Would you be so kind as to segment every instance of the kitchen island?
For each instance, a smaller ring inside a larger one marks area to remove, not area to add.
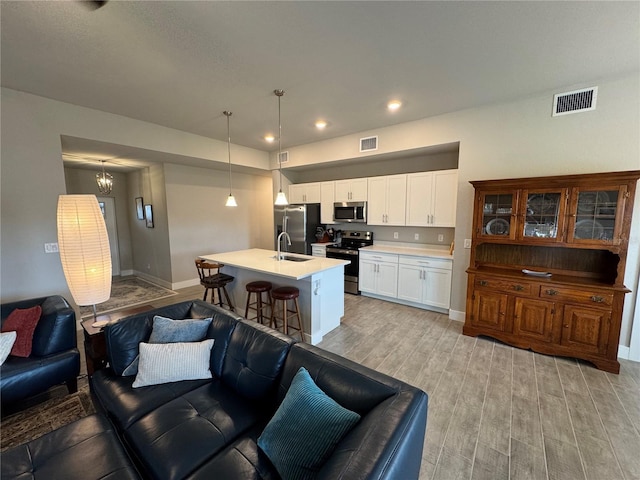
[[[200,258],[211,262],[224,264],[223,272],[236,278],[233,283],[228,284],[227,288],[238,313],[243,316],[247,298],[246,283],[259,280],[272,282],[273,288],[284,286],[294,286],[300,290],[299,304],[307,342],[315,345],[321,341],[323,336],[340,325],[340,320],[344,314],[344,267],[350,261],[285,253],[294,260],[276,260],[276,251],[260,249],[250,249],[239,251],[201,255]]]

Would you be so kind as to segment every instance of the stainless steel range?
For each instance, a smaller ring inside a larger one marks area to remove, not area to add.
[[[359,248],[373,245],[373,232],[351,231],[342,231],[341,242],[333,246],[326,246],[326,257],[345,260],[351,260],[350,264],[345,266],[345,284],[344,288],[345,292],[357,295],[361,294],[358,288],[359,274]]]

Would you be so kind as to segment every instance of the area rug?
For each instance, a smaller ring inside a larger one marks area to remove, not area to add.
[[[178,294],[176,292],[148,282],[138,277],[126,277],[113,281],[110,300],[96,305],[97,313],[102,314],[145,303],[150,301],[172,296]],[[93,316],[93,308],[90,306],[82,306],[80,310],[82,318]]]
[[[53,398],[4,418],[0,426],[0,452],[12,447],[35,439],[62,426],[94,413],[95,409],[92,403],[88,385],[84,385],[75,393]]]

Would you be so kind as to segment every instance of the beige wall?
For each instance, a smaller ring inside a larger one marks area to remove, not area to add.
[[[120,259],[120,264],[119,266],[121,271],[130,271],[133,267],[131,235],[129,226],[130,220],[129,218],[131,209],[128,200],[128,174],[108,170],[107,171],[113,175],[114,179],[112,192],[108,196],[114,198],[116,213],[116,224],[118,239],[118,247]],[[101,196],[97,188],[95,176],[98,171],[76,168],[64,168],[66,189],[66,193],[71,194],[92,194],[97,196]]]
[[[358,153],[359,138],[374,135],[379,137],[379,148],[376,155],[459,142],[459,175],[457,219],[456,223],[452,301],[452,310],[459,312],[465,311],[466,270],[469,262],[469,250],[461,249],[464,239],[471,237],[473,188],[468,182],[472,180],[601,172],[640,169],[640,92],[638,75],[599,82],[597,110],[578,114],[555,117],[550,116],[554,92],[547,92],[517,101],[457,112],[292,148],[288,148],[290,161],[288,167],[300,166],[317,168],[335,161],[370,157],[373,162],[376,157]],[[627,270],[625,280],[628,287],[635,291],[627,297],[621,334],[621,344],[629,345],[634,303],[638,278],[638,251],[640,247],[640,210],[636,209],[633,222]],[[566,86],[557,91],[565,91],[594,84]],[[271,165],[275,166],[276,157],[271,154]]]
[[[272,183],[271,178],[237,173],[233,173],[232,178],[233,193],[238,204],[236,208],[224,207],[229,192],[228,179],[228,171],[197,168],[170,164],[165,164],[165,171],[172,272],[172,280],[178,287],[196,284],[197,274],[194,263],[195,257],[205,254],[252,248],[273,248],[273,216]]]
[[[378,134],[381,154],[459,142],[459,178],[452,300],[452,310],[463,312],[466,283],[465,271],[469,261],[468,250],[460,248],[464,238],[470,238],[473,191],[469,180],[640,169],[640,93],[638,75],[599,82],[598,108],[591,112],[552,118],[552,91],[518,101],[472,109],[288,149],[290,153],[289,167],[328,164],[335,161],[366,157],[358,152],[358,138]],[[1,229],[2,265],[0,289],[3,301],[43,294],[65,292],[66,288],[58,256],[44,254],[43,243],[56,241],[55,211],[58,194],[65,192],[60,146],[60,134],[203,158],[226,159],[225,144],[139,121],[74,106],[2,88],[2,192],[2,222]],[[640,209],[635,209],[626,278],[627,286],[635,291],[627,297],[620,343],[628,346],[638,279],[640,240]],[[173,206],[167,207],[164,197],[156,199],[154,190],[154,214],[162,216],[162,208],[166,209],[167,232],[166,243],[152,248],[178,249],[184,240],[173,236],[171,224]],[[267,166],[269,156],[263,152],[249,151],[249,159],[233,159],[237,163]],[[168,201],[185,189],[171,175],[166,176]],[[185,265],[190,254],[185,252],[178,263]],[[277,173],[273,171],[273,190],[277,191]],[[559,91],[593,85],[563,86]],[[270,166],[276,168],[275,156],[271,155]],[[284,177],[283,190],[287,191],[288,180]]]
[[[61,136],[65,135],[166,153],[168,157],[175,155],[204,159],[223,168],[227,161],[227,147],[226,143],[124,117],[47,99],[9,89],[1,88],[1,127],[0,202],[1,213],[0,234],[0,293],[2,302],[50,294],[62,294],[72,301],[64,278],[58,254],[44,254],[44,243],[57,242],[56,212],[58,195],[66,193],[61,147]],[[150,169],[150,183],[143,184],[140,177],[129,182],[129,201],[131,205],[139,190],[153,202],[156,228],[141,230],[138,221],[130,223],[132,242],[132,258],[135,264],[136,254],[142,255],[142,262],[154,259],[156,271],[151,271],[160,279],[171,282],[171,266],[163,167]],[[234,145],[234,164],[264,170],[268,169],[268,153]],[[146,193],[144,185],[150,185],[150,193]]]

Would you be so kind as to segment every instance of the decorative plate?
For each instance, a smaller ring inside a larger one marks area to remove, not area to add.
[[[593,214],[595,211],[596,204],[600,205],[605,204],[610,202],[608,194],[604,191],[589,191],[587,192],[580,192],[578,199],[577,209],[578,213],[585,214]]]
[[[487,234],[492,235],[509,235],[510,225],[506,220],[499,218],[495,218],[487,223],[485,230]]]
[[[559,194],[535,194],[528,197],[527,208],[531,215],[556,215],[557,213],[559,202]]]
[[[602,225],[598,222],[591,219],[579,220],[575,225],[574,236],[577,239],[600,239],[604,230]]]

